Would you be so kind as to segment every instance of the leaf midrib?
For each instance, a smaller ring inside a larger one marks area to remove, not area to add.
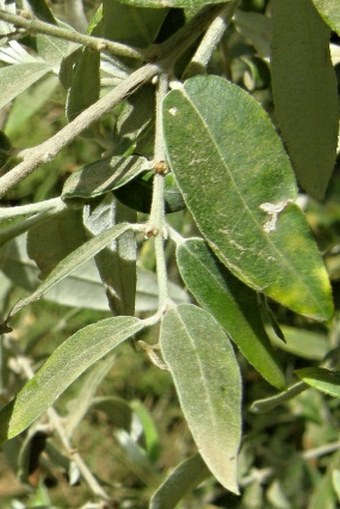
[[[318,302],[313,293],[311,293],[309,287],[305,285],[305,280],[300,277],[300,272],[295,269],[295,265],[288,263],[271,239],[269,234],[265,234],[262,227],[258,222],[240,191],[233,176],[233,174],[223,156],[208,125],[202,115],[199,109],[192,100],[184,88],[184,89],[180,91],[187,99],[198,116],[201,120],[208,133],[213,146],[214,146],[222,164],[226,169],[235,192],[249,217],[256,226],[256,228],[260,233],[262,238],[266,240],[275,254],[282,260],[283,264],[292,275],[300,281],[308,294],[316,305],[316,309],[320,309]],[[268,287],[263,287],[262,291]],[[249,249],[247,245],[245,249]],[[291,256],[287,259],[291,260]],[[229,266],[229,259],[228,264]]]
[[[184,321],[181,315],[177,309],[175,311],[178,317],[181,327],[184,331],[186,335],[189,339],[193,352],[197,361],[198,366],[201,378],[203,380],[204,394],[204,399],[210,411],[210,416],[211,414],[212,420],[213,428],[215,432],[211,435],[214,437],[219,435],[219,429],[211,399],[209,396],[209,392],[207,388],[208,386],[206,382],[206,378],[205,378],[201,360],[197,353],[194,342],[191,334],[187,331],[189,330]],[[225,400],[225,404],[226,404],[228,408],[230,413],[232,413],[232,409],[229,404],[227,400]]]

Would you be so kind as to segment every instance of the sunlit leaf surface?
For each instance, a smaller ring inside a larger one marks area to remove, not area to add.
[[[237,476],[237,457],[241,436],[241,382],[239,368],[231,345],[222,327],[205,310],[189,304],[183,304],[169,310],[164,317],[161,328],[161,347],[162,353],[173,377],[182,409],[200,453],[209,468],[223,486],[233,492],[238,493]]]
[[[293,172],[281,142],[269,118],[260,105],[245,91],[221,78],[212,76],[199,76],[188,80],[182,88],[171,91],[164,101],[164,127],[167,150],[171,165],[185,200],[199,228],[212,248],[224,264],[238,277],[251,287],[267,295],[297,312],[321,320],[330,319],[333,310],[328,277],[318,250],[302,212],[294,203],[297,193]]]
[[[279,388],[283,388],[285,384],[284,375],[276,353],[269,340],[259,313],[256,293],[236,278],[217,261],[202,239],[189,239],[177,247],[177,259],[181,275],[186,285],[198,302],[210,312],[220,323],[248,361],[272,384]]]
[[[17,395],[15,399],[0,412],[0,441],[11,438],[23,431],[43,413],[47,410],[66,388],[82,373],[95,362],[143,327],[143,321],[133,317],[116,317],[106,319],[83,328],[70,337],[56,349],[43,366],[36,374],[23,388]]]

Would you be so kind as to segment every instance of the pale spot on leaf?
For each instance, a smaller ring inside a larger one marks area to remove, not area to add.
[[[271,231],[275,231],[278,217],[279,213],[283,211],[287,204],[290,200],[285,200],[279,202],[276,204],[268,202],[263,203],[258,207],[262,210],[267,213],[269,217],[263,226],[263,230],[267,233],[270,233]]]
[[[170,115],[174,116],[178,113],[178,109],[176,107],[172,107],[168,110]]]

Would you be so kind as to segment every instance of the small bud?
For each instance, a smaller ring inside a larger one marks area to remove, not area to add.
[[[162,175],[165,175],[169,170],[168,164],[164,161],[157,161],[159,162],[154,162],[153,168],[154,168],[155,173]]]

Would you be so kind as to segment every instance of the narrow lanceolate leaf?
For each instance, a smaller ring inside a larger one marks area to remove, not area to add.
[[[69,122],[77,116],[84,110],[99,99],[100,85],[99,66],[100,68],[100,56],[99,52],[85,48],[82,53],[79,60],[76,65],[72,79],[71,86],[68,93],[66,108],[66,112]]]
[[[219,77],[198,76],[188,80],[182,88],[170,92],[164,100],[164,122],[165,140],[169,159],[179,187],[190,210],[200,230],[221,261],[238,277],[248,285],[297,312],[316,319],[328,320],[333,312],[329,280],[324,265],[303,214],[293,202],[297,195],[294,175],[280,139],[267,115],[259,104],[248,94],[240,88]]]
[[[47,410],[69,385],[89,367],[114,348],[143,328],[143,322],[137,318],[121,316],[102,320],[80,330],[70,337],[56,349],[43,366],[23,388],[12,402],[0,411],[0,442],[12,438],[24,430]]]
[[[114,315],[134,315],[136,290],[136,253],[137,249],[135,236],[133,231],[127,231],[117,239],[96,255],[95,260],[101,279],[105,286],[108,300],[111,310]],[[88,214],[84,219],[85,227],[95,236],[116,224],[125,223],[134,223],[138,220],[136,212],[122,205],[114,200],[112,195],[106,195],[102,201],[87,207]]]
[[[331,396],[336,398],[340,398],[340,371],[332,371],[327,369],[314,367],[300,369],[295,371],[296,375],[306,384],[314,388]]]
[[[174,509],[178,503],[186,494],[191,492],[195,488],[205,479],[211,474],[199,454],[195,454],[182,462],[174,469],[164,481],[153,495],[150,504],[149,509]]]
[[[230,337],[237,345],[244,356],[262,375],[271,384],[282,389],[285,385],[285,379],[276,352],[272,346],[265,330],[259,311],[256,293],[236,278],[217,261],[202,239],[189,239],[177,247],[177,259],[180,272],[185,284],[198,302],[212,314],[224,328]]]
[[[104,287],[95,264],[94,260],[89,260],[80,266],[49,291],[43,298],[61,305],[108,311],[109,309]],[[35,291],[39,284],[38,275],[38,270],[35,263],[28,256],[26,250],[26,236],[20,236],[2,249],[1,256],[1,270],[5,276],[18,286],[28,291]],[[138,267],[137,272],[136,307],[136,312],[141,313],[156,311],[158,306],[158,289],[156,273]],[[186,291],[180,286],[169,282],[169,296],[176,303],[189,302],[189,297]],[[3,284],[0,288],[4,289]]]
[[[279,125],[300,184],[309,194],[318,199],[323,198],[335,164],[338,126],[338,102],[337,85],[329,50],[330,29],[321,18],[310,0],[273,0],[272,78],[275,110]],[[338,1],[338,11],[340,11],[340,5]]]
[[[250,407],[250,411],[256,413],[262,413],[271,411],[279,405],[283,404],[292,399],[308,388],[308,385],[301,381],[294,384],[289,387],[284,391],[269,397],[257,400],[252,403]]]
[[[0,68],[0,87],[1,91],[0,100],[0,109],[2,108],[22,92],[28,88],[46,74],[52,70],[51,66],[43,62],[31,62],[27,63],[15,64]]]
[[[312,0],[315,6],[326,23],[340,36],[340,15],[339,0]]]
[[[24,92],[15,101],[11,106],[10,110],[6,119],[6,134],[11,138],[15,139],[26,131],[29,119],[39,112],[49,100],[59,85],[59,80],[55,74],[50,73],[49,75],[35,84],[35,86]]]
[[[12,310],[7,320],[8,320],[21,309],[25,306],[37,300],[47,293],[53,287],[67,276],[80,265],[90,259],[103,249],[106,245],[124,233],[130,228],[130,224],[119,224],[105,231],[81,245],[81,246],[72,252],[61,261],[35,291],[31,295],[18,301]]]
[[[161,326],[160,340],[162,353],[172,375],[184,415],[200,453],[207,466],[223,486],[234,493],[238,493],[237,476],[237,457],[241,436],[241,381],[239,369],[232,347],[224,331],[211,315],[202,309],[189,304],[183,304],[169,310],[166,314]]]
[[[144,157],[134,156],[129,157],[115,156],[114,157],[102,159],[88,164],[76,171],[72,173],[65,183],[62,193],[62,197],[65,201],[67,199],[80,198],[87,199],[102,195],[111,190],[116,189],[124,185],[142,172],[149,169],[148,162]]]

